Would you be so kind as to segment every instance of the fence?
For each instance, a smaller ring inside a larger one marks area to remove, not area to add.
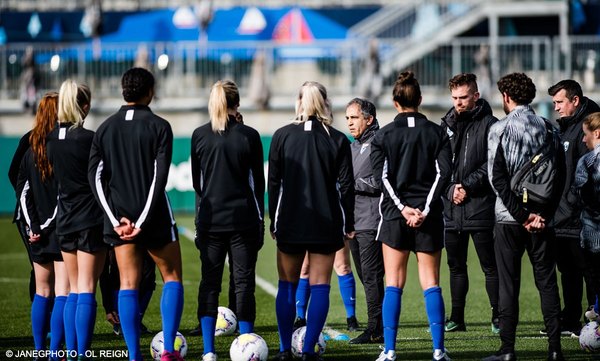
[[[71,77],[87,82],[92,88],[96,99],[118,98],[120,93],[120,77],[124,70],[136,64],[145,63],[152,69],[157,78],[159,97],[170,98],[206,97],[211,84],[218,79],[229,78],[235,80],[244,96],[250,92],[252,77],[263,76],[272,96],[288,96],[295,93],[302,80],[315,79],[325,83],[332,94],[357,95],[357,87],[368,51],[365,40],[351,39],[342,41],[313,42],[307,45],[281,46],[272,42],[218,43],[182,42],[176,43],[120,44],[36,44],[35,56],[39,78],[39,91],[57,90],[64,78]],[[448,79],[454,74],[461,72],[473,72],[477,74],[483,88],[493,85],[499,76],[514,71],[527,72],[541,88],[564,78],[574,78],[581,81],[586,91],[594,91],[600,84],[600,37],[569,37],[569,49],[564,53],[558,40],[547,37],[500,37],[497,42],[498,58],[490,61],[490,38],[456,38],[406,67],[415,72],[422,86],[445,92]],[[10,44],[0,48],[0,101],[19,99],[20,79],[23,69],[21,61],[28,44]],[[393,48],[394,43],[381,40],[378,48],[382,56]],[[265,58],[260,71],[253,68],[258,53]],[[383,79],[383,87],[393,85],[395,75]]]

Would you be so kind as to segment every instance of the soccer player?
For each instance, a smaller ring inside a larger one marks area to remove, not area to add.
[[[173,135],[169,123],[152,112],[148,106],[153,99],[155,80],[150,72],[142,68],[131,68],[124,73],[121,80],[123,98],[126,104],[101,124],[94,137],[90,154],[89,177],[92,189],[104,212],[104,241],[113,245],[120,274],[120,289],[118,299],[119,316],[130,360],[142,360],[139,342],[140,334],[139,286],[142,276],[143,252],[148,252],[158,267],[164,282],[161,301],[161,315],[165,349],[161,361],[182,360],[178,350],[174,349],[175,336],[179,326],[183,307],[183,295],[181,254],[176,225],[165,189],[172,156]]]
[[[433,342],[433,360],[449,360],[444,345],[444,305],[439,280],[441,253],[444,243],[444,228],[442,196],[451,176],[451,151],[447,135],[441,127],[428,120],[418,109],[422,99],[419,83],[412,72],[402,72],[396,81],[393,90],[393,105],[399,113],[392,123],[380,129],[371,143],[371,157],[375,182],[383,191],[380,206],[381,219],[376,239],[382,242],[386,286],[382,309],[385,347],[376,361],[392,361],[396,359],[396,339],[403,289],[406,281],[408,259],[411,251],[415,252],[418,262],[419,279],[424,292],[425,306]]]
[[[58,124],[48,136],[47,146],[49,160],[53,168],[58,185],[57,223],[56,230],[69,279],[70,291],[65,308],[65,335],[68,350],[76,350],[79,358],[84,358],[86,350],[90,349],[96,315],[96,305],[95,294],[98,278],[102,270],[107,250],[106,244],[102,241],[102,213],[93,195],[87,177],[87,172],[91,143],[95,132],[83,128],[84,120],[89,112],[91,104],[91,92],[87,86],[66,79],[59,90]]]
[[[566,79],[560,81],[548,89],[548,93],[552,98],[555,110],[560,116],[557,121],[561,138],[565,151],[565,187],[557,210],[551,224],[555,228],[557,251],[560,255],[557,259],[557,268],[560,273],[562,290],[563,308],[561,312],[561,334],[571,336],[578,336],[581,328],[583,284],[586,265],[580,242],[581,224],[580,218],[581,208],[577,203],[576,198],[571,197],[570,187],[573,181],[578,160],[589,151],[586,145],[581,141],[584,135],[583,122],[589,114],[600,111],[600,107],[593,101],[585,96],[579,83],[571,79]],[[595,296],[592,291],[587,293],[588,305],[593,305]],[[585,277],[586,284],[596,282]]]
[[[255,269],[258,253],[263,243],[265,181],[264,176],[262,143],[258,132],[236,120],[240,99],[237,85],[231,81],[216,81],[211,90],[208,105],[210,123],[196,129],[192,136],[191,159],[193,185],[197,195],[196,216],[196,236],[195,243],[200,252],[202,275],[198,298],[198,311],[204,344],[203,361],[215,361],[217,357],[214,345],[214,336],[225,257],[230,254],[229,261],[232,265],[236,304],[235,310],[241,334],[253,332],[256,314],[255,289]]]
[[[36,115],[35,123],[29,137],[30,146],[23,156],[16,184],[17,194],[21,213],[25,223],[35,274],[35,282],[36,288],[31,310],[32,333],[36,350],[44,350],[47,332],[47,321],[50,315],[51,346],[50,351],[57,351],[61,349],[64,335],[63,312],[69,289],[69,285],[67,273],[60,251],[55,229],[56,225],[57,182],[54,177],[52,167],[49,163],[46,148],[46,136],[54,128],[57,118],[58,93],[47,93],[41,100]]]
[[[499,275],[499,310],[501,347],[496,354],[486,357],[483,361],[516,361],[515,348],[516,331],[519,315],[519,293],[521,277],[521,258],[526,250],[532,264],[535,283],[540,295],[542,313],[547,331],[549,347],[547,360],[564,360],[561,349],[559,316],[560,306],[556,276],[556,242],[553,229],[547,225],[556,210],[562,189],[562,185],[558,185],[554,203],[539,210],[526,206],[511,189],[510,182],[514,174],[541,149],[547,137],[547,128],[545,119],[535,114],[530,105],[536,95],[536,88],[531,79],[524,73],[512,73],[502,77],[497,83],[503,102],[503,108],[507,116],[493,124],[488,134],[488,176],[493,188],[498,195],[495,208],[496,223],[494,227],[496,261]],[[564,174],[564,166],[556,172]],[[559,148],[559,156],[564,154]],[[557,177],[558,183],[563,178]]]
[[[451,316],[445,325],[445,332],[466,331],[464,313],[469,282],[467,265],[469,238],[473,240],[481,268],[485,275],[485,285],[491,308],[491,329],[493,333],[499,333],[498,316],[498,275],[494,251],[493,226],[495,222],[494,209],[496,197],[489,183],[487,173],[487,139],[489,128],[497,119],[492,114],[492,109],[486,100],[480,97],[475,74],[465,73],[454,76],[449,82],[453,106],[442,119],[441,127],[448,133],[453,154],[452,180],[445,192],[444,203],[445,229],[445,245],[450,273],[450,288],[452,300]]]
[[[295,313],[295,295],[303,261],[307,251],[310,264],[309,278],[311,293],[311,298],[308,308],[307,329],[302,351],[302,360],[320,360],[319,356],[315,354],[314,347],[325,323],[329,306],[330,281],[335,255],[344,245],[344,237],[354,237],[354,221],[353,212],[354,202],[352,161],[349,141],[344,134],[331,127],[331,109],[325,87],[317,82],[309,81],[304,83],[300,89],[296,103],[296,117],[293,123],[278,129],[273,136],[269,156],[268,194],[271,222],[270,231],[277,244],[277,261],[279,280],[276,302],[276,310],[280,342],[280,350],[276,360],[292,360],[291,343]]]

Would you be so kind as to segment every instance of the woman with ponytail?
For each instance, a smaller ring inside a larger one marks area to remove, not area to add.
[[[139,290],[142,277],[143,252],[148,252],[158,267],[164,283],[160,306],[164,341],[164,349],[161,361],[182,361],[179,351],[175,349],[175,337],[180,323],[183,306],[183,295],[181,254],[176,224],[165,188],[171,163],[173,143],[172,129],[166,120],[154,114],[149,107],[155,93],[155,78],[148,70],[141,68],[131,68],[124,73],[121,80],[122,94],[126,104],[102,123],[95,134],[90,153],[88,176],[93,191],[104,212],[104,241],[113,246],[119,271],[120,287],[118,298],[118,308],[121,326],[128,350],[129,360],[142,360],[140,348],[140,317]]]
[[[86,351],[90,349],[96,315],[96,305],[95,294],[97,282],[104,265],[107,249],[102,237],[102,215],[101,210],[94,198],[87,177],[89,155],[94,132],[83,127],[84,121],[89,112],[91,104],[91,93],[86,84],[79,84],[72,80],[65,80],[59,90],[58,123],[54,129],[48,136],[48,156],[53,168],[58,185],[57,234],[69,277],[70,293],[66,301],[64,316],[66,344],[68,350],[72,352],[77,351],[78,358],[85,358]]]
[[[35,275],[35,293],[31,309],[32,330],[36,350],[44,350],[47,332],[47,321],[50,315],[51,346],[49,350],[56,351],[61,350],[64,332],[63,319],[63,311],[69,288],[67,273],[60,251],[55,231],[56,225],[57,184],[46,151],[46,137],[54,127],[57,119],[57,113],[58,93],[47,93],[41,100],[36,115],[35,124],[29,136],[30,147],[25,153],[20,165],[16,186],[20,209],[19,214],[24,218]]]
[[[208,105],[210,123],[196,129],[192,135],[191,160],[193,185],[197,195],[196,214],[196,246],[199,250],[202,267],[202,280],[200,284],[198,298],[198,314],[204,342],[203,361],[216,361],[214,337],[219,295],[226,256],[229,252],[235,292],[235,309],[241,334],[253,332],[256,313],[255,292],[255,268],[258,252],[263,245],[264,225],[263,219],[265,183],[263,163],[263,149],[258,131],[239,122],[238,110],[240,98],[236,84],[228,80],[221,80],[212,85]]]
[[[296,103],[296,118],[292,123],[277,130],[273,137],[269,154],[268,194],[271,223],[270,229],[272,236],[277,242],[277,259],[279,282],[276,300],[276,310],[280,341],[280,350],[276,360],[292,360],[291,343],[295,313],[296,292],[303,262],[306,253],[310,264],[309,275],[311,298],[308,308],[307,328],[302,353],[302,360],[320,360],[314,349],[325,322],[329,307],[330,280],[336,252],[344,247],[344,239],[354,237],[354,183],[350,144],[348,138],[341,132],[331,127],[332,120],[330,104],[325,87],[318,82],[308,81],[301,86]]]

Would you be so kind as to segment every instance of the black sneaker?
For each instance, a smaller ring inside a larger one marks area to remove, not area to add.
[[[364,332],[355,338],[350,340],[348,344],[375,344],[382,343],[384,342],[383,335],[381,334],[374,334],[369,330],[365,330]]]
[[[347,318],[347,330],[353,332],[358,331],[359,327],[358,321],[357,320],[355,316],[350,316],[352,317]]]
[[[293,361],[294,359],[293,355],[292,355],[291,351],[287,350],[286,351],[282,351],[277,354],[274,360],[277,361]]]
[[[306,319],[305,319],[298,317],[297,317],[294,323],[293,328],[294,331],[299,328],[306,326]]]
[[[202,333],[201,326],[199,323],[198,326],[190,331],[189,334],[189,336],[200,336]]]
[[[122,333],[122,329],[120,324],[114,324],[113,327],[113,333],[118,336],[120,336]]]

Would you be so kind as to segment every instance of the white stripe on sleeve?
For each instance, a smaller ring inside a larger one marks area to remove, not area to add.
[[[27,195],[29,191],[30,187],[29,185],[29,181],[26,181],[26,182],[20,196],[20,202],[22,211],[26,221],[27,225],[31,228],[31,221],[30,216],[28,212],[26,201]]]
[[[101,205],[109,219],[109,220],[114,227],[119,226],[120,222],[117,220],[109,206],[102,186],[102,181],[103,161],[101,160],[98,165],[96,172],[95,179],[95,184],[99,200]]]
[[[398,209],[401,211],[403,210],[404,206],[400,201],[400,200],[397,195],[396,195],[392,186],[388,179],[388,162],[387,157],[384,161],[383,171],[382,176],[382,181],[386,190],[387,190],[390,196],[390,197]]]
[[[435,160],[435,165],[437,174],[434,182],[428,194],[426,202],[424,209],[422,213],[426,216],[429,212],[430,210],[430,206],[434,194],[439,182],[439,180],[441,177],[439,165],[437,160]]]
[[[154,174],[150,188],[148,198],[140,216],[136,222],[135,223],[135,227],[138,228],[142,228],[142,226],[148,216],[151,204],[152,204],[152,199],[155,186],[156,182],[157,172],[157,162],[155,159],[154,164]]]

